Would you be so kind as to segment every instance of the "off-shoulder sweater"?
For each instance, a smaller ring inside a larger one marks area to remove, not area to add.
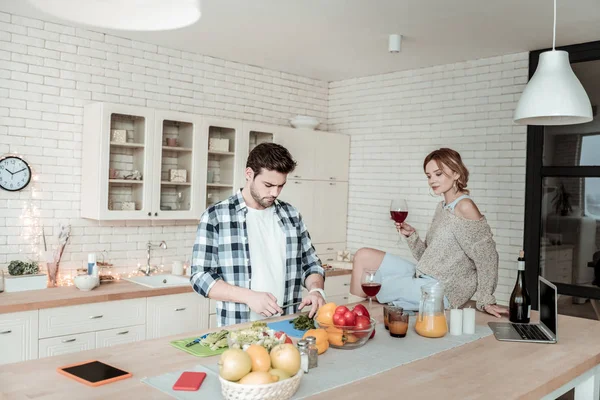
[[[459,307],[468,301],[477,293],[477,309],[482,310],[483,306],[497,303],[493,294],[496,288],[498,279],[498,255],[492,233],[489,225],[484,216],[479,220],[469,220],[456,215],[445,209],[440,202],[436,210],[429,230],[423,242],[416,231],[406,239],[413,255],[418,261],[415,272],[419,275],[428,275],[433,277],[443,284],[445,293],[452,307]]]

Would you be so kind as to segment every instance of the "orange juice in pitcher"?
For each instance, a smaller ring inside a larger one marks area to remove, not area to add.
[[[433,338],[437,338],[445,336],[448,330],[447,322],[444,311],[444,293],[442,284],[438,282],[421,286],[421,296],[419,310],[419,314],[415,325],[415,329],[418,334],[425,337]]]

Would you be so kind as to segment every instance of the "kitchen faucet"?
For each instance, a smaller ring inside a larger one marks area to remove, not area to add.
[[[154,247],[159,247],[163,249],[167,249],[166,241],[162,241],[158,244],[153,244],[150,240],[147,244],[147,263],[145,269],[144,269],[140,267],[139,270],[145,274],[148,277],[151,273],[156,271],[156,267],[151,267],[150,263],[151,255],[151,248]]]

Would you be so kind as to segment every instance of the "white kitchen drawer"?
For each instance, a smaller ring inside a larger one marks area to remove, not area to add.
[[[39,340],[39,358],[41,358],[70,353],[93,349],[95,348],[95,333],[93,332],[79,334],[62,336]]]
[[[336,262],[337,258],[337,253],[323,253],[319,254],[320,253],[317,254],[322,264],[329,264],[333,262]]]
[[[347,293],[346,295],[342,295],[330,296],[327,297],[327,302],[332,302],[339,306],[340,305],[345,305],[349,303],[349,296]]]
[[[38,358],[38,310],[4,314],[0,314],[0,365],[5,364],[30,360]]]
[[[126,343],[130,343],[145,340],[146,329],[145,325],[137,325],[135,326],[127,327],[107,330],[96,332],[96,348],[103,348]]]
[[[209,316],[208,303],[207,299],[194,292],[181,294],[152,297],[147,299],[147,315],[146,338],[151,339],[206,329],[208,325]]]
[[[350,287],[350,283],[351,275],[339,275],[341,276],[328,277],[325,281],[325,285],[324,289],[329,301],[330,297],[341,295],[348,295]]]
[[[47,309],[43,309],[39,311],[39,339],[79,333],[110,329],[126,326],[145,324],[146,320],[146,298],[137,299],[114,301],[80,305]]]
[[[558,260],[561,261],[571,261],[572,259],[572,249],[565,249],[567,250],[562,250],[558,252]]]
[[[209,299],[209,314],[215,314],[216,312],[216,306],[217,302],[215,300],[211,299]]]
[[[346,243],[344,242],[340,242],[338,243],[313,243],[313,245],[318,256],[321,257],[322,254],[326,254],[333,253],[337,255],[337,252],[345,250]]]

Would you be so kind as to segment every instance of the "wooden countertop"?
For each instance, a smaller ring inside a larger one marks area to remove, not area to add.
[[[112,283],[102,284],[94,290],[86,292],[78,290],[75,286],[53,288],[40,290],[9,293],[0,293],[0,314],[83,304],[120,300],[167,295],[193,292],[192,286],[182,286],[163,288],[151,288],[127,281],[122,280]],[[326,277],[330,277],[351,274],[351,270],[333,269],[326,271]]]
[[[557,389],[600,363],[600,322],[563,316],[559,316],[559,342],[555,344],[535,344],[498,342],[492,335],[475,341],[314,396],[315,399],[363,400],[367,398],[380,399],[396,399],[399,391],[412,399],[430,399],[434,398],[453,399],[537,399]],[[193,332],[176,336],[34,360],[0,367],[0,399],[34,399],[43,400],[72,398],[117,399],[169,399],[167,395],[141,382],[140,378],[193,367],[200,363],[216,363],[216,358],[196,358],[169,345],[169,340],[194,336],[203,332]],[[98,359],[133,373],[133,378],[94,388],[89,387],[59,375],[56,371],[57,367],[92,359]],[[495,318],[477,312],[477,324],[482,325]],[[375,317],[381,319],[381,306],[376,305]],[[330,349],[326,355],[334,357],[336,349]]]

